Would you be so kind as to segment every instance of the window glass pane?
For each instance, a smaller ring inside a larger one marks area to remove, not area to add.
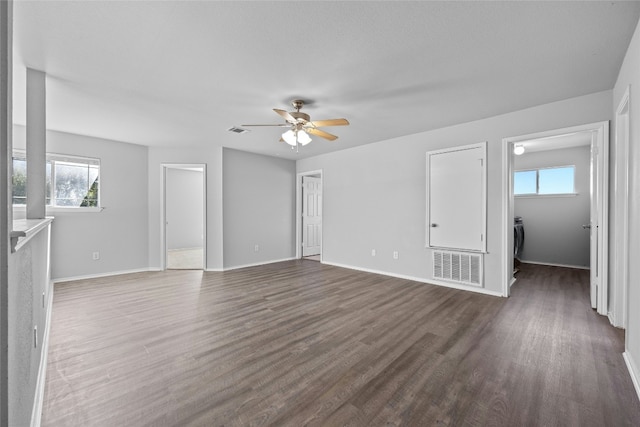
[[[574,166],[568,167],[541,169],[538,171],[539,175],[539,185],[538,194],[555,194],[574,193]]]
[[[88,177],[89,189],[82,202],[79,206],[86,207],[97,207],[98,205],[99,176],[99,168],[94,165],[88,165]]]
[[[52,166],[50,161],[46,161],[46,180],[45,199],[45,203],[48,207],[49,206],[51,205],[51,201],[52,183],[51,185],[52,179],[51,174]]]
[[[85,164],[66,162],[54,162],[55,182],[55,196],[54,205],[59,206],[68,206],[79,207],[85,199],[93,182],[89,177],[93,175],[94,179],[97,174],[90,173],[91,166]]]
[[[99,175],[100,163],[99,159],[84,158],[53,154],[48,154],[45,166],[45,202],[47,206],[92,207],[99,207]],[[13,166],[12,189],[14,205],[26,205],[26,158],[24,153],[18,151],[13,154]]]
[[[536,194],[536,169],[531,171],[518,171],[514,173],[514,194],[518,195],[525,194]]]
[[[26,160],[24,159],[13,157],[12,194],[13,199],[11,203],[18,205],[26,205]]]

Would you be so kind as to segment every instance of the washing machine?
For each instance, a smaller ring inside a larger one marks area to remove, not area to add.
[[[524,231],[524,227],[522,217],[516,216],[514,219],[514,258],[519,260],[522,254],[524,242],[525,235]]]

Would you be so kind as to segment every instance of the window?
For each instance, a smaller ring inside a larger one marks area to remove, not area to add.
[[[562,167],[542,168],[538,169],[518,171],[514,172],[514,195],[546,195],[569,194],[575,194],[574,177],[575,179],[575,166],[564,166]]]
[[[99,207],[99,176],[100,164],[99,159],[85,158],[53,154],[47,154],[46,165],[46,205],[53,207]],[[13,162],[12,192],[14,205],[26,205],[26,177],[27,163],[25,154],[20,152],[14,152]]]

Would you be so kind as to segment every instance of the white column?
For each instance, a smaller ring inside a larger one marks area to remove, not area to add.
[[[12,227],[12,218],[11,203],[9,199],[10,174],[9,161],[12,151],[12,45],[13,23],[13,5],[11,0],[0,2],[0,95],[0,152],[2,159],[0,166],[0,426],[8,425],[9,421],[8,414],[8,287],[9,233]]]
[[[26,146],[27,168],[27,190],[26,219],[40,219],[45,218],[46,160],[46,74],[41,71],[27,68],[26,101]]]

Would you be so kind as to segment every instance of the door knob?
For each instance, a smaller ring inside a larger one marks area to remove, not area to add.
[[[432,223],[431,226],[433,228],[437,227],[438,225],[436,223]]]
[[[583,224],[582,227],[584,229],[591,229],[591,224]]]

